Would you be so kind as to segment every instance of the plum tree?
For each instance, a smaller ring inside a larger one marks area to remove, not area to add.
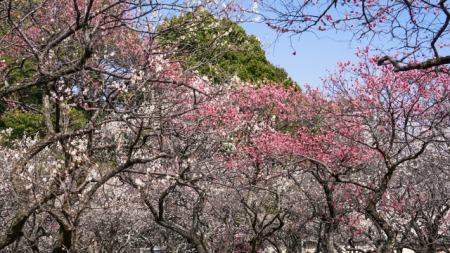
[[[446,1],[340,1],[335,0],[329,1],[312,1],[300,2],[291,0],[265,1],[254,1],[258,6],[257,15],[262,16],[267,25],[280,33],[289,33],[293,35],[300,35],[307,32],[320,32],[328,30],[349,33],[354,40],[367,39],[371,44],[378,41],[380,45],[377,49],[382,53],[377,60],[379,65],[388,64],[393,66],[393,71],[406,71],[416,69],[432,69],[446,71],[439,67],[450,63],[450,58],[446,50],[449,42],[448,28],[450,15]]]

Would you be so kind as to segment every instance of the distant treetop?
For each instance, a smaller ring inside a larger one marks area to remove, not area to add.
[[[165,23],[159,28],[160,32],[159,34],[162,45],[176,45],[178,55],[183,57],[183,61],[185,66],[198,68],[199,74],[206,76],[215,83],[224,83],[232,77],[236,76],[242,81],[256,83],[275,82],[287,87],[295,84],[283,68],[275,66],[268,61],[263,50],[260,42],[256,36],[246,34],[245,30],[236,23],[228,19],[220,19],[205,11],[195,11],[181,16],[177,16],[171,19],[166,19]]]

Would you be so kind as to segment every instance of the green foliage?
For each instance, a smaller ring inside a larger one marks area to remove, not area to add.
[[[159,28],[162,37],[161,40],[163,45],[169,47],[175,45],[179,52],[179,56],[183,55],[183,60],[187,67],[195,66],[201,75],[207,76],[216,83],[221,83],[225,82],[235,75],[243,81],[249,81],[253,83],[258,83],[268,81],[280,83],[287,87],[296,84],[289,77],[284,69],[274,66],[266,59],[265,52],[261,47],[261,44],[255,36],[250,36],[246,34],[245,30],[236,23],[227,19],[219,19],[205,11],[196,11],[182,16],[178,16],[166,21],[164,25]]]
[[[0,122],[1,128],[5,130],[10,129],[12,130],[9,135],[3,136],[3,142],[8,143],[12,140],[19,139],[26,135],[34,135],[40,131],[42,127],[44,119],[43,115],[37,113],[29,112],[24,112],[18,109],[12,109],[3,113],[1,123]]]
[[[31,112],[25,112],[18,109],[10,109],[3,113],[2,117],[0,121],[0,130],[2,130],[1,136],[2,138],[2,143],[7,145],[13,140],[19,139],[24,137],[25,135],[30,136],[37,134],[43,134],[42,129],[43,131],[44,117],[42,114]],[[68,127],[72,130],[76,130],[80,129],[88,123],[86,115],[81,111],[75,108],[70,108],[68,111]]]
[[[19,82],[34,75],[36,71],[36,67],[34,62],[25,59],[23,60],[14,59],[10,57],[6,56],[4,56],[2,60],[5,62],[8,67],[8,78],[7,80],[9,84],[14,84]]]
[[[71,129],[76,130],[80,129],[85,126],[88,122],[86,115],[81,111],[74,108],[70,108],[68,112],[69,120]]]
[[[4,61],[7,67],[3,72],[8,73],[7,78],[5,83],[0,83],[0,88],[6,84],[10,85],[14,85],[23,81],[28,78],[32,77],[35,73],[36,64],[29,60],[15,60],[8,56],[4,56],[0,58],[0,61]],[[22,103],[27,104],[31,104],[35,105],[41,103],[42,94],[43,94],[42,88],[34,86],[25,90],[21,90],[21,91],[14,95],[14,99],[22,101]],[[0,112],[7,110],[7,105],[0,103]]]

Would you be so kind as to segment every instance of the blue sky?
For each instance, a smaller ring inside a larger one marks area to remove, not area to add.
[[[257,36],[261,41],[266,52],[267,57],[273,64],[284,68],[293,79],[302,87],[307,83],[312,87],[322,87],[321,78],[327,75],[328,71],[332,72],[335,68],[338,61],[353,61],[357,60],[355,54],[358,44],[355,42],[349,43],[350,36],[346,36],[343,32],[338,33],[330,31],[317,33],[316,35],[311,33],[304,34],[301,38],[297,37],[291,38],[292,46],[288,35],[284,34],[277,39],[276,33],[264,24],[250,23],[241,24],[248,34]],[[292,55],[295,50],[296,55]]]

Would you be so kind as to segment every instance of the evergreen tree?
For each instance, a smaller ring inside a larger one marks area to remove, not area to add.
[[[252,35],[247,35],[244,29],[235,22],[225,18],[220,19],[205,11],[196,11],[180,16],[176,16],[171,19],[167,19],[163,25],[159,27],[161,39],[163,45],[177,45],[177,54],[182,55],[185,66],[193,66],[197,67],[200,74],[206,76],[214,81],[214,83],[225,83],[235,76],[246,82],[258,83],[271,82],[276,82],[288,87],[296,84],[288,75],[285,70],[270,63],[267,59],[264,51],[258,38]]]

